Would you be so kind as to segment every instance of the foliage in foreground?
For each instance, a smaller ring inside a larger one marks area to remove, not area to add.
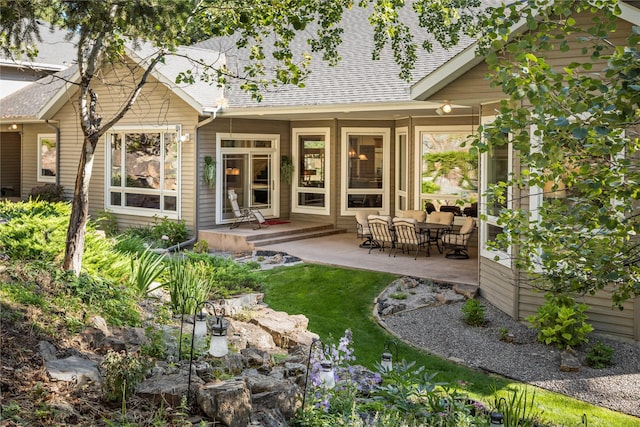
[[[587,335],[593,331],[593,327],[586,322],[587,316],[585,313],[588,307],[586,304],[577,304],[571,297],[564,295],[556,295],[549,293],[545,295],[546,302],[538,308],[537,314],[527,318],[532,327],[538,331],[538,340],[547,345],[554,345],[561,349],[568,347],[566,346],[576,347],[588,342]]]

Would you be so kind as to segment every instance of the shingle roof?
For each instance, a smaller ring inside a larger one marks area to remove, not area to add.
[[[238,84],[233,84],[225,93],[229,108],[288,106],[313,106],[337,104],[351,104],[383,102],[402,102],[411,100],[409,89],[412,83],[435,70],[473,42],[469,37],[463,37],[457,47],[447,51],[434,42],[434,51],[428,54],[419,53],[411,81],[404,81],[399,76],[400,69],[395,62],[390,48],[385,48],[378,61],[372,59],[373,43],[373,29],[368,20],[368,12],[358,7],[345,12],[342,23],[345,35],[339,48],[341,59],[337,66],[331,67],[316,54],[312,61],[310,76],[306,80],[304,89],[290,86],[262,92],[263,99],[259,104],[240,89]],[[195,45],[202,48],[224,51],[230,41],[221,39],[211,39]],[[412,12],[407,10],[403,21],[411,24],[418,45],[424,38]],[[296,40],[292,50],[299,53],[310,50],[306,45],[306,37],[300,36]],[[235,57],[227,54],[227,66],[231,69],[242,70],[243,62]],[[248,55],[248,49],[238,51],[238,56]]]
[[[60,70],[76,63],[76,47],[73,39],[68,40],[68,31],[55,28],[52,29],[48,23],[38,21],[39,29],[42,41],[36,41],[35,44],[38,49],[38,55],[34,58],[8,57],[0,53],[0,63],[7,66],[28,66],[32,63],[34,68]]]
[[[62,88],[65,83],[65,79],[70,78],[76,70],[76,65],[56,73],[45,77],[5,97],[0,100],[0,119],[32,120],[37,118],[37,115],[45,104]]]

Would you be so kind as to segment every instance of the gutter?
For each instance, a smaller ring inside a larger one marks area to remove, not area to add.
[[[60,184],[60,161],[61,155],[60,157],[61,152],[60,147],[61,149],[60,136],[60,130],[59,126],[55,125],[48,119],[44,122],[51,128],[55,129],[56,133],[56,177],[55,182],[58,187]],[[55,122],[58,123],[60,122]]]
[[[200,139],[198,130],[202,127],[207,125],[214,121],[217,117],[218,113],[223,109],[223,105],[218,105],[213,111],[209,112],[209,117],[197,123],[195,127],[196,149],[196,160],[197,164],[199,163],[200,143]],[[195,231],[194,244],[197,239],[199,228],[200,197],[196,196],[195,205],[196,210],[195,213]],[[196,177],[196,195],[199,195],[201,187],[199,177]]]

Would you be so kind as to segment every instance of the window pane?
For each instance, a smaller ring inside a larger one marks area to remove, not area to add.
[[[382,194],[361,194],[355,195],[353,194],[348,196],[348,208],[374,207],[381,208],[382,206]]]
[[[165,149],[164,166],[164,190],[177,190],[178,157],[178,152],[177,133],[165,133],[164,136]]]
[[[487,157],[487,187],[502,182],[506,182],[508,179],[508,155],[509,147],[507,143],[499,146],[495,146],[492,153]],[[487,200],[487,212],[489,215],[498,216],[501,209],[506,208],[506,195],[505,195],[505,200]]]
[[[128,133],[124,135],[127,153],[126,157],[127,187],[134,187],[160,189],[160,145],[161,147],[160,133]]]
[[[478,185],[477,180],[477,167],[478,161],[477,156],[469,152],[469,145],[462,147],[468,137],[468,132],[421,132],[421,157],[422,163],[421,180],[421,193],[427,194],[460,195],[461,198],[477,198]]]
[[[160,196],[158,195],[144,194],[126,193],[126,200],[125,207],[133,207],[153,209],[160,209]]]
[[[113,206],[121,206],[122,200],[122,198],[121,193],[117,192],[111,192],[110,195],[110,205]]]
[[[307,193],[301,192],[303,193],[298,193],[298,205],[302,206],[323,207],[325,206],[325,194],[319,193]]]
[[[407,135],[399,135],[398,150],[397,156],[398,172],[398,176],[399,180],[398,185],[398,190],[403,191],[407,190]],[[405,209],[405,207],[400,207],[401,211]]]
[[[121,139],[121,135],[113,134],[111,140],[111,167],[110,165],[111,173],[111,186],[122,186],[122,160]],[[117,203],[118,205],[121,203]]]
[[[299,137],[300,168],[299,181],[298,185],[302,187],[307,187],[324,188],[325,168],[325,144],[324,137],[320,135],[311,136],[307,135]]]
[[[348,185],[349,189],[364,188],[370,188],[383,189],[383,169],[384,165],[382,141],[382,137],[370,135],[353,136],[349,136],[349,150],[347,154],[349,158]]]
[[[164,199],[164,210],[167,211],[177,211],[177,197],[173,196],[165,196]]]
[[[40,172],[42,177],[55,177],[57,173],[57,167],[56,163],[57,153],[57,144],[55,138],[45,137],[41,137],[40,140],[41,170]]]

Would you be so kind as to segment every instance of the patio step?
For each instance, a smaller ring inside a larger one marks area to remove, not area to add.
[[[254,247],[260,247],[274,244],[320,237],[341,233],[345,233],[346,229],[333,228],[332,226],[322,225],[311,229],[308,228],[303,230],[286,232],[279,234],[277,233],[262,237],[263,236],[253,236],[247,239]]]

